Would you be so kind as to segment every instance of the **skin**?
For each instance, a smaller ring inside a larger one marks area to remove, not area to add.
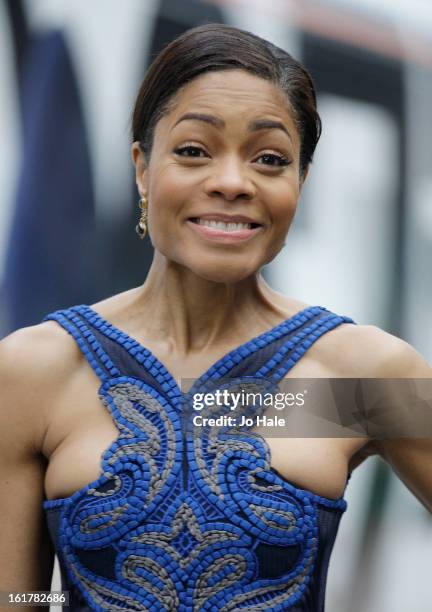
[[[132,148],[138,191],[149,200],[149,232],[156,254],[144,284],[92,305],[102,316],[150,349],[177,379],[198,377],[223,355],[303,309],[308,305],[275,292],[263,281],[259,270],[276,256],[284,244],[298,205],[304,178],[299,175],[300,138],[284,95],[272,84],[244,72],[235,70],[202,75],[178,92],[170,112],[157,123],[151,159],[146,160],[136,142]],[[68,496],[100,476],[100,456],[119,433],[97,396],[99,381],[71,337],[54,322],[50,321],[12,333],[0,343],[0,428],[8,433],[0,445],[1,523],[0,590],[48,590],[50,581],[53,556],[41,509],[42,500]],[[270,439],[271,465],[299,486],[335,499],[342,495],[347,475],[369,455],[378,454],[387,461],[424,506],[432,512],[432,439],[403,438],[383,441],[365,438]],[[431,366],[406,342],[374,326],[343,324],[317,341],[286,377],[432,378]],[[191,225],[190,219],[209,213],[240,214],[252,217],[261,227],[254,236],[240,243],[206,238]],[[286,128],[249,131],[250,123],[263,119],[276,121]],[[191,111],[224,121],[217,124],[195,119],[179,120]],[[288,159],[288,164],[279,166],[276,157]]]

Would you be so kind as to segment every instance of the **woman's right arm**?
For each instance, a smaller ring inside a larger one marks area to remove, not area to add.
[[[56,370],[54,362],[60,356],[53,351],[56,342],[53,338],[53,328],[47,323],[22,329],[11,334],[0,342],[0,590],[2,594],[11,592],[50,591],[54,554],[44,516],[42,505],[44,498],[44,481],[46,461],[41,451],[46,429],[47,406],[52,394],[51,377]],[[11,610],[16,608],[0,605],[0,610]],[[45,607],[32,607],[36,612]]]

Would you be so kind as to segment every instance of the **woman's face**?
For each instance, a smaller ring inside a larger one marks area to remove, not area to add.
[[[132,154],[136,165],[137,183],[141,195],[147,194],[149,231],[154,247],[168,259],[187,268],[202,278],[218,282],[237,282],[253,274],[275,257],[282,247],[295,212],[301,186],[299,175],[300,138],[283,92],[272,83],[241,70],[210,72],[195,79],[178,92],[170,112],[157,122],[152,151],[147,167],[137,144],[133,145]]]

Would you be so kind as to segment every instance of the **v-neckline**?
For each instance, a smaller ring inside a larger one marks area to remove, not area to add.
[[[207,368],[200,376],[193,378],[194,382],[190,390],[185,394],[173,374],[153,352],[135,338],[106,319],[89,305],[82,304],[77,308],[78,312],[83,309],[97,323],[97,327],[107,336],[113,338],[122,345],[136,360],[138,353],[142,354],[143,358],[138,360],[140,363],[145,362],[154,364],[159,374],[159,382],[169,382],[169,386],[175,390],[175,395],[181,397],[187,394],[199,383],[205,382],[216,373],[218,378],[224,374],[221,369],[228,362],[237,362],[249,355],[257,344],[262,347],[268,344],[270,339],[275,339],[281,336],[287,327],[294,328],[297,321],[303,318],[304,322],[316,315],[328,309],[319,305],[307,306],[274,326],[228,351]],[[237,359],[237,354],[241,354],[241,359]]]

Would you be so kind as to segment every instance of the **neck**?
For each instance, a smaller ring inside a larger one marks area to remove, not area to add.
[[[281,296],[272,290],[258,273],[234,283],[213,282],[199,277],[190,270],[168,260],[161,253],[156,252],[148,275],[143,285],[134,291],[131,305],[137,316],[141,313],[150,339],[159,342],[163,339],[172,339],[173,349],[180,354],[202,350],[218,341],[222,342],[233,336],[250,338],[275,325],[292,313],[287,313],[286,303],[281,304]]]

